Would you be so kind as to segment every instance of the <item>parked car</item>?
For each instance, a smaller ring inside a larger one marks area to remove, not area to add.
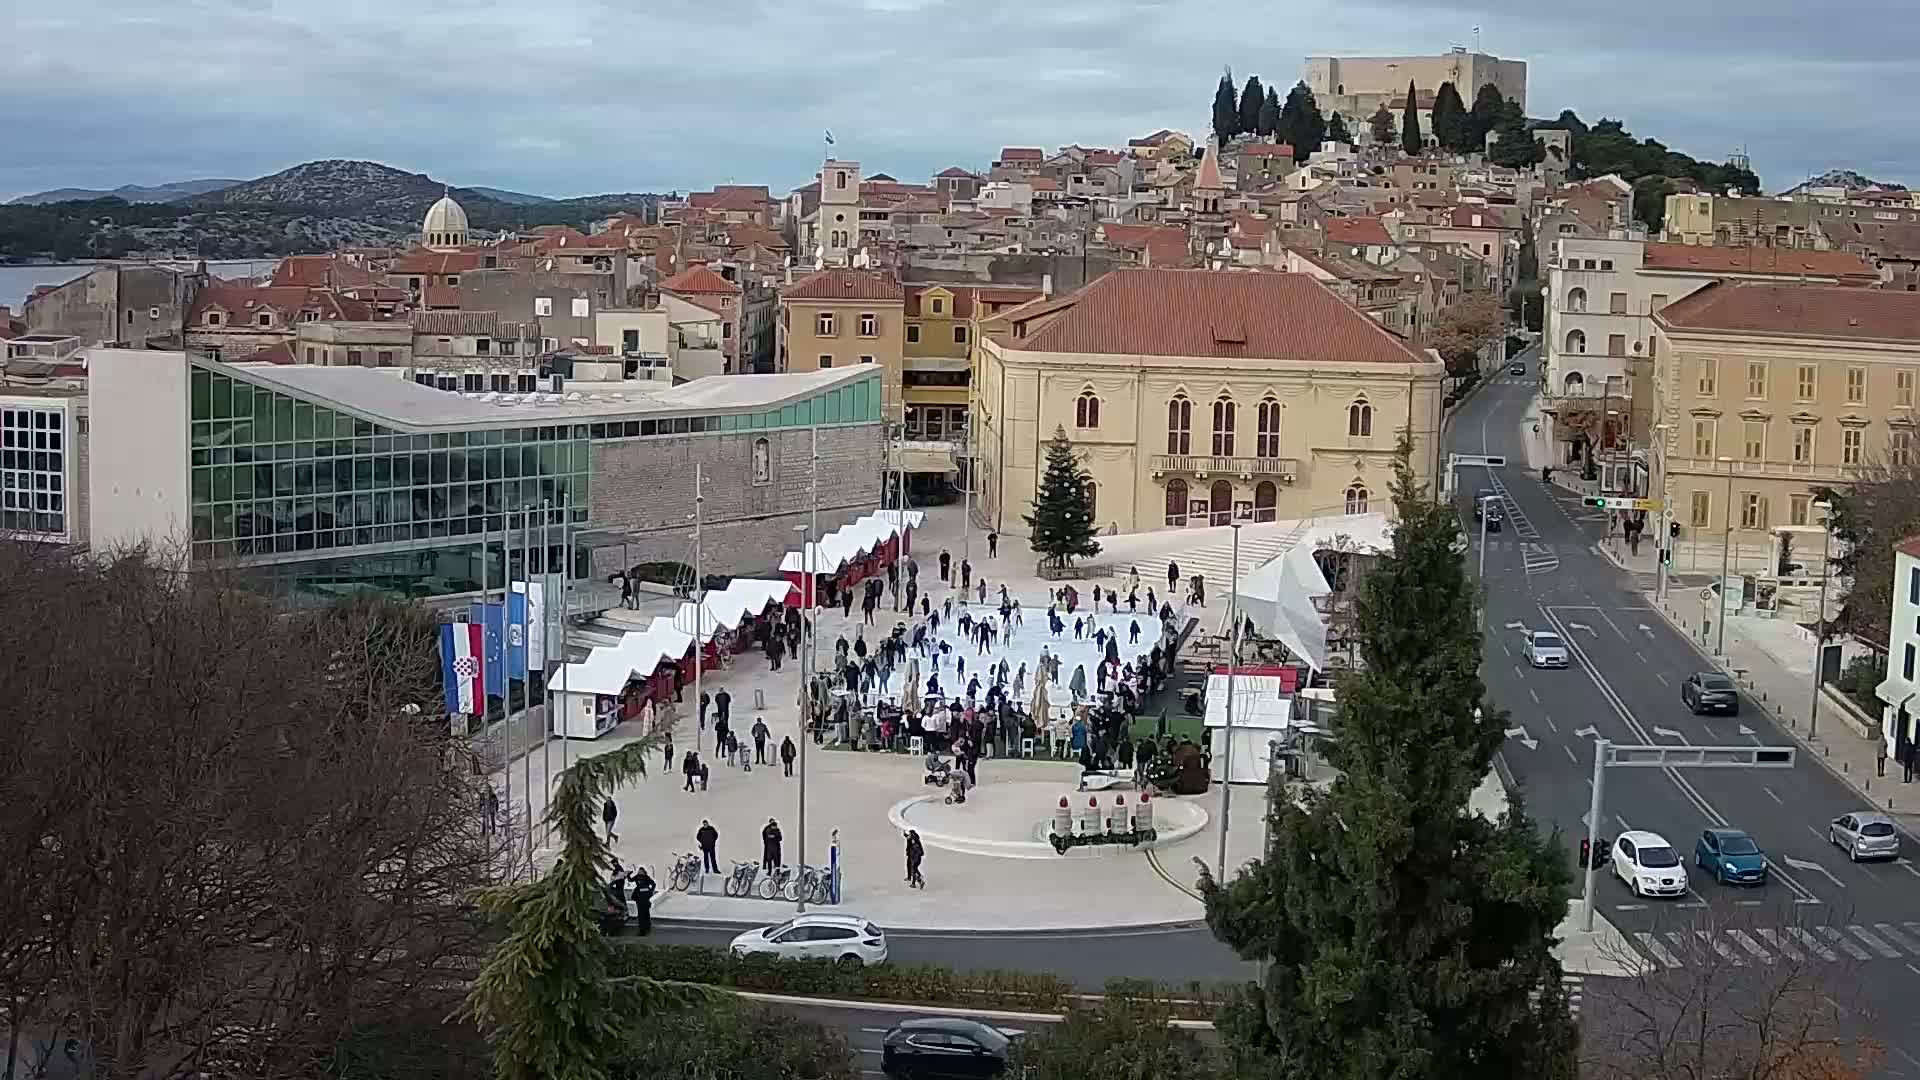
[[[882,963],[887,959],[888,949],[883,931],[873,923],[860,917],[834,914],[804,914],[784,923],[744,932],[733,939],[730,948],[735,956],[759,954],[791,959],[824,958],[848,965],[858,964],[870,966]]]
[[[1518,376],[1525,375],[1527,370],[1524,362],[1516,360],[1509,364],[1507,370],[1509,374]]]
[[[1649,831],[1633,830],[1621,834],[1612,845],[1613,871],[1625,883],[1636,897],[1665,896],[1684,896],[1689,889],[1687,872],[1678,853],[1663,837]]]
[[[1569,656],[1563,640],[1555,633],[1547,631],[1531,631],[1528,635],[1526,651],[1530,665],[1535,668],[1565,668],[1569,666]]]
[[[1770,866],[1764,853],[1750,835],[1738,829],[1705,829],[1696,843],[1694,856],[1696,867],[1711,874],[1722,884],[1765,884]]]
[[[1894,859],[1899,856],[1901,844],[1898,830],[1886,814],[1874,811],[1860,811],[1844,815],[1831,822],[1828,832],[1829,842],[1845,850],[1851,860],[1874,859]]]
[[[1696,672],[1683,681],[1680,691],[1681,699],[1694,715],[1715,712],[1738,716],[1740,708],[1738,688],[1728,676],[1715,672]]]
[[[882,1074],[895,1080],[939,1080],[999,1077],[1007,1071],[1011,1041],[1008,1036],[991,1026],[963,1018],[941,1017],[905,1020],[888,1031],[882,1042]]]

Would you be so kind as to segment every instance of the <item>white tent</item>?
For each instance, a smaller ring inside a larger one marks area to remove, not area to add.
[[[555,725],[557,733],[568,738],[593,738],[602,733],[597,721],[596,699],[600,696],[618,696],[632,678],[651,676],[663,661],[679,661],[692,646],[692,637],[675,629],[669,618],[656,618],[646,630],[627,632],[615,645],[595,647],[584,660],[560,665],[549,679],[555,702]]]
[[[1260,633],[1273,637],[1317,671],[1327,670],[1326,622],[1313,603],[1331,591],[1315,556],[1320,550],[1377,554],[1391,550],[1391,528],[1384,514],[1366,514],[1320,519],[1306,529],[1289,551],[1243,578],[1236,592],[1237,605]]]
[[[872,552],[888,540],[920,526],[924,519],[923,511],[877,511],[866,515],[822,537],[813,546],[812,561],[815,574],[832,574],[848,562]],[[807,553],[803,550],[787,552],[780,567],[781,572],[805,572],[807,563]]]
[[[1282,696],[1282,679],[1278,676],[1240,674],[1234,680],[1231,734],[1232,745],[1232,776],[1227,776],[1226,743],[1229,732],[1227,720],[1228,675],[1210,675],[1206,685],[1204,722],[1212,752],[1211,767],[1212,779],[1243,783],[1266,783],[1271,759],[1269,742],[1284,739],[1292,723],[1292,698]]]

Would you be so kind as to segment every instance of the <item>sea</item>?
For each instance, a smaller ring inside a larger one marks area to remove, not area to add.
[[[17,314],[23,311],[26,298],[37,286],[63,284],[87,273],[98,263],[76,263],[76,264],[0,265],[0,305],[4,305]],[[228,279],[266,274],[278,263],[277,259],[208,262],[209,271],[217,276]]]

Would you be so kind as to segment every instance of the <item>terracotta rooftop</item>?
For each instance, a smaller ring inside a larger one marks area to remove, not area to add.
[[[1293,158],[1295,149],[1288,143],[1254,142],[1241,146],[1237,152],[1241,155],[1252,157]]]
[[[436,252],[422,249],[406,252],[393,262],[388,270],[388,274],[409,274],[432,275],[459,273],[479,269],[482,264],[482,254],[476,251]]]
[[[415,312],[411,318],[415,333],[434,336],[497,336],[498,324],[498,313],[491,311],[466,312],[462,311]]]
[[[1043,161],[1045,156],[1043,150],[1037,148],[1015,147],[1006,147],[1000,152],[999,161]]]
[[[1717,281],[1662,309],[1655,318],[1676,329],[1920,344],[1920,293],[1841,286],[1763,281]]]
[[[1897,542],[1893,547],[1896,552],[1915,558],[1920,558],[1920,535],[1916,535]]]
[[[1172,269],[1141,269],[1109,272],[1070,298],[1071,304],[1030,336],[1013,342],[1013,347],[1040,352],[1290,360],[1310,362],[1411,365],[1429,361],[1308,275]]]
[[[1395,243],[1378,217],[1358,217],[1354,218],[1330,218],[1325,221],[1325,233],[1329,243],[1347,245],[1364,245],[1387,246]]]
[[[763,185],[717,185],[711,192],[691,192],[687,198],[688,205],[696,208],[752,212],[765,210],[771,199],[769,189]]]
[[[428,284],[422,290],[421,302],[424,307],[431,309],[459,309],[462,305],[462,295],[459,286]]]
[[[728,280],[704,264],[695,264],[660,282],[659,291],[680,294],[738,296],[741,291],[738,285]]]
[[[1723,247],[1651,242],[1645,245],[1644,266],[1651,270],[1695,270],[1712,273],[1801,275],[1835,278],[1845,282],[1867,284],[1878,280],[1877,272],[1860,256],[1846,251],[1825,251],[1772,247]]]
[[[1220,154],[1217,142],[1207,147],[1194,181],[1194,187],[1198,190],[1225,190],[1218,163]]]
[[[320,321],[366,321],[375,318],[371,307],[363,302],[342,297],[327,290],[292,286],[277,287],[222,283],[206,285],[197,295],[188,315],[188,322],[197,328],[204,325],[204,313],[215,306],[230,314],[229,326],[242,330],[253,321],[248,316],[263,309],[272,309],[281,319],[276,329],[286,329],[299,320],[301,312],[312,310]]]
[[[1122,250],[1146,252],[1153,262],[1177,262],[1187,254],[1189,241],[1186,229],[1176,225],[1131,225],[1103,222],[1099,227],[1108,246]]]
[[[782,299],[814,300],[857,300],[900,301],[904,299],[903,287],[889,272],[843,269],[819,270],[780,290]]]
[[[940,178],[972,178],[976,175],[969,170],[958,166],[952,166],[935,175]]]
[[[271,284],[277,286],[324,287],[343,288],[374,284],[378,276],[364,267],[332,255],[294,255],[285,257],[272,271]]]

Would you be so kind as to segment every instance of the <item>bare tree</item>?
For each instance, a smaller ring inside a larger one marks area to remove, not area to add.
[[[482,921],[466,897],[495,879],[505,853],[485,822],[486,780],[435,716],[439,697],[434,618],[418,608],[372,600],[294,612],[139,552],[90,564],[24,545],[0,546],[0,695],[14,709],[0,736],[0,972],[7,1029],[42,1041],[71,1040],[99,1078],[228,1075],[274,1078],[363,1073],[376,1060],[381,1076],[444,1075],[476,1059],[472,1032],[447,1025],[484,950]]]

